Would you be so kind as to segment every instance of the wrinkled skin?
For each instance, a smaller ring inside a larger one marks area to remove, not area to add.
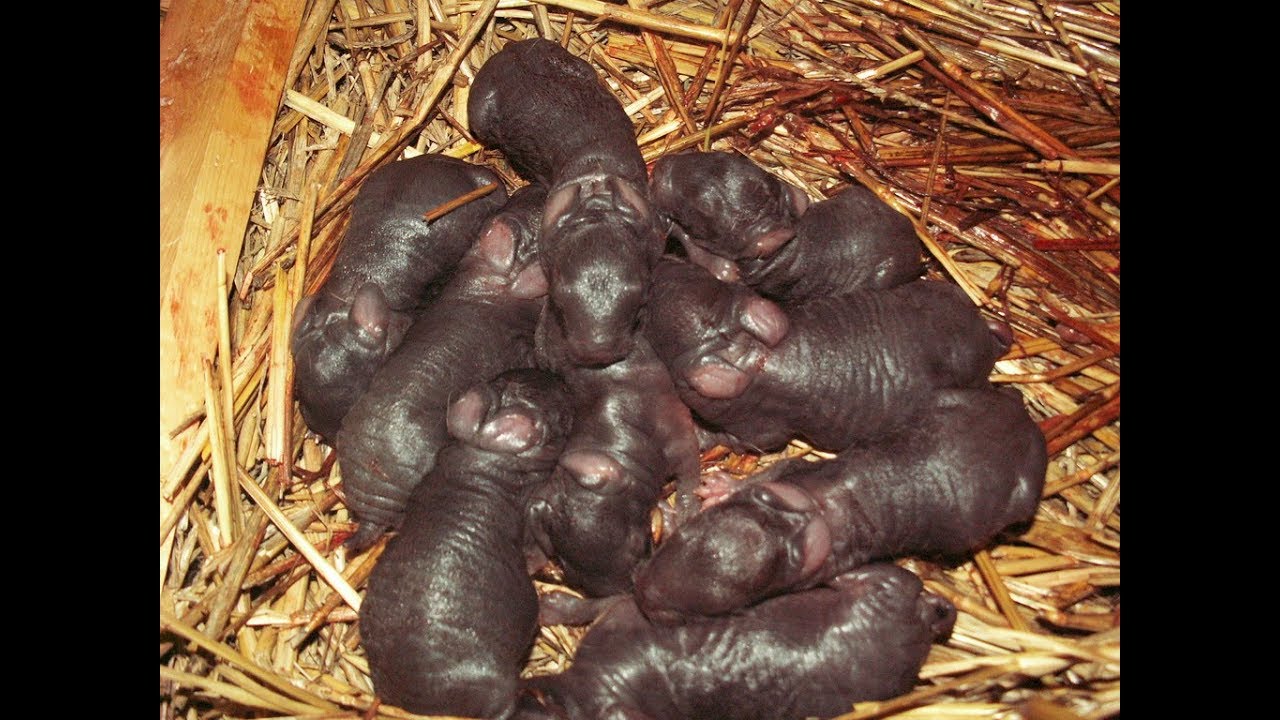
[[[738,279],[735,261],[770,256],[795,235],[798,221],[808,206],[809,200],[805,193],[760,168],[743,155],[726,152],[691,152],[661,157],[655,162],[650,186],[654,204],[659,212],[675,224],[675,230],[693,261],[703,266],[720,279],[729,281]]]
[[[683,400],[716,437],[739,449],[770,451],[799,436],[821,449],[837,452],[854,443],[880,438],[902,427],[930,401],[936,388],[983,386],[997,358],[1007,350],[1006,337],[994,332],[959,289],[946,283],[921,280],[886,290],[867,290],[783,307],[757,296],[743,285],[722,283],[697,266],[667,258],[657,267],[646,335],[670,370]]]
[[[649,291],[652,269],[661,253],[661,241],[643,198],[621,190],[624,186],[615,180],[572,185],[550,196],[544,217],[540,259],[550,285],[548,322],[554,322],[564,339],[569,359],[577,365],[600,367],[623,359],[630,353]]]
[[[818,585],[870,561],[913,555],[954,557],[983,548],[1003,529],[1032,519],[1044,485],[1047,460],[1045,440],[1015,391],[986,388],[941,390],[907,431],[878,443],[846,449],[836,459],[814,463],[796,459],[779,462],[753,478],[740,489],[680,527],[636,575],[636,600],[654,621],[677,622],[690,617],[729,613],[769,597]]]
[[[533,366],[533,335],[546,293],[546,281],[536,260],[536,237],[545,189],[529,185],[513,195],[509,205],[489,221],[446,288],[409,330],[399,348],[387,361],[343,421],[337,443],[346,503],[361,524],[348,546],[357,550],[369,546],[385,529],[397,527],[410,492],[432,468],[436,454],[446,440],[445,412],[450,401],[466,388],[509,369]]]
[[[298,303],[291,345],[295,362],[295,394],[308,427],[333,443],[342,419],[387,357],[397,347],[428,296],[440,286],[473,241],[483,222],[505,204],[507,196],[498,177],[486,168],[442,155],[427,155],[386,165],[370,174],[353,203],[351,221],[324,286]],[[490,183],[498,183],[498,189],[427,224],[421,215],[450,200]]]
[[[529,533],[543,553],[560,561],[567,584],[595,597],[630,591],[632,570],[650,551],[650,516],[664,484],[673,478],[689,493],[696,487],[699,470],[697,439],[689,409],[681,402],[665,366],[641,336],[625,359],[602,368],[578,367],[570,360],[567,344],[555,324],[543,324],[538,331],[538,365],[562,375],[572,390],[576,412],[575,427],[551,479],[537,490],[530,506]]]
[[[501,151],[522,177],[554,187],[569,179],[605,171],[643,186],[648,181],[644,163],[636,144],[633,127],[624,110],[587,62],[573,55],[553,41],[533,39],[509,43],[486,61],[476,74],[468,99],[468,118],[472,133],[481,144]]]
[[[560,675],[529,680],[516,718],[557,718],[573,720],[794,720],[813,716],[828,717],[848,711],[854,702],[888,699],[911,690],[933,642],[948,638],[956,619],[955,608],[943,598],[924,592],[922,582],[908,571],[890,564],[861,567],[814,589],[775,598],[734,615],[673,627],[649,623],[630,599],[618,602],[589,630],[579,646],[572,667]]]
[[[553,42],[535,39],[507,44],[478,70],[467,104],[472,133],[483,145],[500,150],[521,176],[550,185],[543,221],[541,261],[550,285],[551,320],[560,325],[575,364],[603,366],[627,356],[663,240],[650,206],[646,171],[629,118],[589,65]]]
[[[367,653],[374,690],[383,701],[416,713],[491,718],[508,718],[514,707],[518,677],[536,633],[537,597],[522,560],[520,507],[526,490],[545,479],[562,448],[572,423],[572,411],[564,384],[546,372],[525,369],[505,373],[490,383],[471,388],[450,406],[447,422],[453,440],[441,450],[435,468],[409,499],[405,526],[389,543],[370,576],[367,594],[360,610],[360,633]]]
[[[797,223],[795,236],[767,258],[740,260],[738,264],[741,280],[761,294],[780,301],[797,302],[819,297],[838,295],[868,288],[885,289],[908,283],[920,277],[923,270],[919,240],[910,221],[863,187],[854,185],[825,200],[810,206]]]
[[[681,240],[691,261],[725,282],[740,281],[771,299],[793,302],[868,288],[889,288],[918,278],[922,270],[919,242],[910,221],[858,184],[812,206],[804,192],[758,167],[744,156],[725,152],[696,152],[663,157],[655,163],[651,187],[655,208],[674,223],[673,233]]]

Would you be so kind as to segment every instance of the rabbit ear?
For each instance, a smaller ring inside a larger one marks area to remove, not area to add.
[[[500,272],[506,272],[510,270],[515,261],[515,232],[507,222],[500,218],[495,218],[486,224],[475,244],[473,252],[477,253],[482,261]]]
[[[685,372],[685,376],[690,386],[702,396],[714,399],[725,399],[737,397],[743,393],[752,380],[751,375],[717,358],[712,357]]]
[[[549,284],[545,273],[538,262],[534,262],[518,273],[510,288],[512,295],[522,299],[533,299],[547,295],[549,291]]]
[[[581,188],[580,184],[574,183],[561,188],[548,195],[544,207],[541,231],[544,236],[549,234],[559,221],[579,199]]]
[[[461,440],[468,441],[480,432],[481,425],[489,410],[491,400],[484,391],[479,388],[473,387],[456,400],[451,403],[446,414],[446,425],[450,435]]]
[[[609,184],[619,198],[635,212],[644,218],[649,218],[653,215],[650,204],[646,197],[631,184],[616,176],[610,176]]]
[[[792,209],[796,217],[801,217],[808,208],[810,204],[810,199],[806,193],[801,189],[787,183],[787,188],[789,192],[791,201]]]
[[[795,235],[795,229],[787,228],[766,232],[749,241],[747,247],[750,251],[749,257],[756,258],[765,258],[772,255]]]
[[[801,551],[802,565],[799,571],[801,577],[808,577],[818,570],[830,557],[833,546],[831,529],[822,517],[813,498],[795,486],[779,482],[763,482],[744,489],[745,497],[759,505],[784,512],[806,513],[807,519],[804,529]]]
[[[503,407],[494,394],[482,385],[471,389],[450,405],[446,420],[449,432],[457,439],[487,450],[515,454],[522,452],[543,441],[543,433],[536,418],[530,416],[524,409]]]
[[[523,409],[508,408],[498,413],[481,426],[479,435],[482,440],[481,445],[487,449],[514,454],[522,452],[539,444],[544,438],[536,418],[531,416]]]
[[[367,281],[357,292],[352,304],[349,314],[349,319],[361,330],[374,337],[380,337],[385,335],[391,319],[391,310],[380,287],[375,283]]]
[[[672,233],[681,243],[685,250],[690,262],[704,268],[717,279],[723,282],[732,283],[739,281],[741,274],[737,263],[732,260],[714,254],[702,248],[693,242],[683,230],[674,225]]]
[[[623,474],[621,466],[613,459],[604,453],[593,451],[575,451],[564,454],[558,462],[574,479],[581,486],[596,493],[611,494],[620,490]]]
[[[740,304],[738,315],[739,324],[750,333],[768,346],[772,348],[784,339],[789,329],[789,321],[784,311],[775,302],[756,296],[749,298]]]

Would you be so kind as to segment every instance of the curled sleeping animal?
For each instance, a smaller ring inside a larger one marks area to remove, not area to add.
[[[416,713],[505,719],[514,709],[518,677],[536,633],[537,597],[523,560],[521,508],[525,494],[548,476],[572,426],[572,410],[565,385],[553,376],[535,369],[512,370],[466,391],[448,408],[447,423],[452,440],[440,450],[435,467],[410,497],[402,530],[391,540],[372,572],[360,614],[360,631],[376,693],[383,700]]]
[[[552,41],[532,39],[507,44],[478,70],[467,102],[472,134],[485,146],[500,150],[521,176],[550,186],[543,220],[541,262],[549,284],[549,319],[561,327],[573,363],[600,367],[624,358],[629,352],[649,287],[652,269],[664,246],[649,200],[647,170],[635,141],[631,122],[616,99],[603,86],[591,66]]]
[[[926,592],[917,576],[897,566],[883,564],[860,567],[811,589],[771,599],[733,615],[670,627],[648,621],[629,596],[617,602],[590,628],[578,648],[572,666],[562,674],[528,680],[515,718],[577,720],[786,720],[846,713],[854,702],[891,698],[912,689],[932,644],[950,635],[956,616],[955,608],[944,599]],[[702,579],[687,576],[686,583],[697,584]]]
[[[679,397],[666,368],[641,334],[625,358],[602,368],[574,366],[557,324],[543,322],[538,331],[538,354],[540,366],[561,374],[571,388],[577,412],[574,431],[551,479],[534,492],[528,525],[530,535],[545,555],[557,558],[569,585],[595,597],[630,591],[632,570],[651,550],[650,516],[665,483],[673,478],[689,499],[698,484],[699,464],[697,438],[691,414]]]
[[[868,562],[910,555],[956,556],[982,548],[1004,528],[1031,520],[1039,502],[1047,466],[1046,441],[1015,390],[986,388],[938,389],[908,430],[873,444],[847,448],[834,459],[820,462],[793,459],[780,461],[749,479],[742,487],[682,525],[636,574],[636,598],[643,609],[654,621],[675,622],[696,616],[725,614],[772,596],[812,587]]]
[[[317,292],[302,299],[296,311],[291,343],[295,366],[295,394],[307,426],[333,444],[341,421],[389,354],[397,348],[409,326],[433,292],[438,290],[475,238],[483,222],[504,205],[508,196],[497,175],[487,168],[442,155],[425,155],[384,165],[369,176],[353,202],[351,220],[327,279]],[[488,184],[497,184],[495,191],[428,224],[423,218],[425,212]]]
[[[866,290],[780,307],[742,285],[721,282],[696,265],[665,257],[656,269],[646,336],[670,370],[681,397],[697,419],[719,434],[720,440],[740,449],[773,450],[799,435],[820,449],[836,452],[857,442],[869,441],[900,428],[926,406],[936,388],[984,386],[997,358],[1007,350],[1005,338],[991,328],[959,289],[947,283],[923,280],[884,290]]]
[[[347,415],[338,434],[337,450],[342,469],[345,501],[361,525],[348,543],[353,550],[367,547],[387,529],[397,527],[410,492],[431,469],[437,452],[447,439],[445,416],[449,401],[466,388],[509,369],[534,366],[533,336],[546,293],[546,281],[536,260],[536,234],[546,189],[529,185],[514,193],[509,203],[487,223],[444,290],[409,329],[400,347],[377,373]]]
[[[724,281],[739,280],[770,299],[793,302],[870,288],[884,289],[909,282],[922,274],[920,246],[911,222],[862,186],[852,184],[830,198],[811,204],[804,192],[758,167],[746,157],[729,152],[696,152],[665,156],[655,162],[651,188],[655,208],[673,223],[672,231],[682,242],[691,260]]]

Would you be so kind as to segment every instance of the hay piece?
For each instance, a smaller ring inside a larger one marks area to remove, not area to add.
[[[341,499],[341,467],[306,432],[290,400],[286,329],[297,299],[322,283],[344,232],[351,200],[373,167],[421,152],[441,152],[489,166],[509,181],[516,179],[501,157],[475,145],[465,131],[466,88],[478,67],[511,38],[555,38],[594,65],[631,116],[646,161],[694,147],[740,152],[818,198],[858,181],[913,222],[928,254],[928,276],[957,282],[986,314],[1010,324],[1017,341],[991,378],[1017,389],[1050,439],[1050,475],[1034,523],[969,561],[947,566],[916,558],[900,561],[961,609],[956,635],[932,651],[915,692],[884,703],[861,704],[845,717],[1111,717],[1119,713],[1119,208],[1119,6],[1036,0],[886,2],[882,0],[766,0],[708,5],[692,0],[637,2],[630,8],[588,0],[386,3],[322,0],[307,10],[289,57],[284,94],[232,273],[221,338],[182,351],[211,359],[207,410],[190,410],[169,429],[187,445],[161,469],[162,718],[217,713],[245,718],[323,713],[345,717],[407,717],[373,699],[353,612],[378,549],[350,560],[341,544],[354,527]],[[558,672],[569,665],[583,628],[542,627],[524,675]],[[768,456],[708,451],[703,466],[742,478],[783,457],[831,457],[799,442]],[[215,257],[183,257],[183,262],[215,272]],[[558,588],[553,568],[538,588]]]

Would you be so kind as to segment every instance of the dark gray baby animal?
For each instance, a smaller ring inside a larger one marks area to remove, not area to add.
[[[453,441],[442,449],[430,477],[417,488],[408,504],[406,523],[375,566],[360,614],[360,628],[375,691],[382,700],[417,713],[506,718],[514,707],[518,676],[536,632],[537,598],[523,560],[521,498],[528,488],[546,479],[572,424],[572,412],[564,385],[551,375],[533,370],[516,370],[464,392],[449,408],[447,422]]]
[[[913,555],[957,556],[983,547],[1004,528],[1032,519],[1045,481],[1047,454],[1044,438],[1014,390],[977,388],[937,390],[910,428],[888,439],[844,450],[837,458],[817,463],[794,458],[774,464],[731,495],[681,526],[637,574],[636,593],[639,603],[653,619],[672,622],[688,617],[728,613],[771,596],[817,585],[870,561]]]
[[[650,207],[646,168],[635,140],[632,124],[616,99],[606,90],[590,65],[552,41],[533,39],[507,44],[478,70],[468,101],[469,122],[476,138],[488,147],[500,150],[521,175],[551,186],[543,219],[541,261],[549,283],[550,320],[560,325],[575,364],[604,366],[628,354],[649,286],[652,268],[662,250],[663,240]]]
[[[509,369],[533,366],[533,334],[545,299],[546,283],[536,259],[537,221],[546,192],[539,186],[528,186],[515,193],[506,207],[487,223],[446,287],[411,327],[400,347],[385,363],[347,415],[338,434],[337,451],[342,470],[345,501],[361,525],[348,544],[354,549],[368,547],[384,530],[398,526],[408,495],[431,469],[437,452],[447,439],[445,419],[447,404],[466,388]]]
[[[508,197],[498,177],[489,169],[442,155],[425,155],[388,164],[370,174],[353,203],[351,220],[327,280],[316,293],[304,298],[297,307],[291,345],[295,363],[295,394],[308,427],[333,443],[342,419],[389,354],[396,348],[426,300],[444,281],[473,242],[482,223],[505,203]],[[441,204],[488,184],[497,184],[495,191],[428,224],[422,215]]]
[[[933,643],[949,636],[957,613],[947,600],[923,591],[922,582],[910,572],[892,565],[870,565],[833,579],[824,586],[775,598],[734,615],[671,627],[649,623],[629,597],[611,608],[584,636],[571,667],[561,675],[529,680],[517,718],[567,718],[571,720],[796,720],[812,716],[827,717],[848,711],[854,702],[886,699],[912,690]]]

